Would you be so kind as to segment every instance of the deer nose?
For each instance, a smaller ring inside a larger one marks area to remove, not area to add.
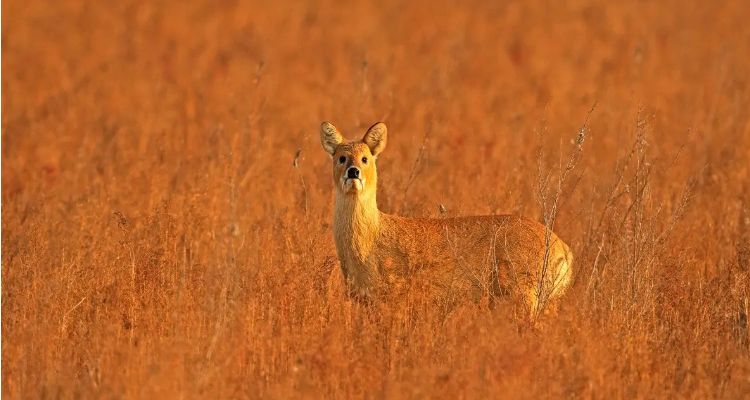
[[[360,177],[360,171],[358,168],[354,167],[350,167],[347,171],[347,178],[350,179],[359,179]]]

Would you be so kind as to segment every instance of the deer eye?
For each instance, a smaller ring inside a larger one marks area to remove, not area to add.
[[[362,160],[362,161],[365,165],[366,163],[367,165],[368,159],[367,157],[363,157]]]
[[[339,164],[344,164],[346,162],[346,158],[345,156],[341,156],[339,159]]]

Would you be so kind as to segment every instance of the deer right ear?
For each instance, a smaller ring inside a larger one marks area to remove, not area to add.
[[[345,141],[339,130],[332,124],[326,121],[321,124],[320,133],[321,143],[323,148],[327,152],[332,156],[336,151],[337,147]]]

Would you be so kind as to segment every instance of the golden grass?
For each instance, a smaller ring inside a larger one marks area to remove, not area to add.
[[[747,1],[703,2],[521,2],[359,2],[154,2],[12,1],[2,5],[2,398],[213,398],[741,398],[750,392],[750,358],[748,322],[750,231],[750,8]],[[320,121],[331,120],[351,139],[378,119],[389,123],[389,147],[379,161],[381,209],[407,216],[439,216],[439,204],[453,215],[513,212],[544,220],[543,194],[554,196],[561,169],[594,102],[579,163],[564,182],[554,228],[576,254],[576,279],[557,316],[529,326],[511,307],[494,310],[469,304],[446,313],[418,301],[364,307],[344,299],[332,238],[332,185],[329,160],[317,140]],[[550,185],[539,191],[539,177],[549,173]]]

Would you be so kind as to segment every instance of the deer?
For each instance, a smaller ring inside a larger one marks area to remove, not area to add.
[[[478,302],[484,297],[491,300],[511,296],[520,297],[520,303],[533,319],[551,302],[560,298],[571,283],[573,254],[568,246],[546,226],[534,220],[513,214],[433,218],[408,218],[381,212],[376,201],[378,178],[376,161],[387,145],[387,126],[381,122],[372,125],[359,141],[348,141],[331,122],[323,122],[319,128],[322,148],[330,155],[335,189],[333,230],[335,246],[347,293],[352,298],[367,302],[386,300],[397,293],[418,292],[426,295],[427,299],[452,303],[467,300]]]

